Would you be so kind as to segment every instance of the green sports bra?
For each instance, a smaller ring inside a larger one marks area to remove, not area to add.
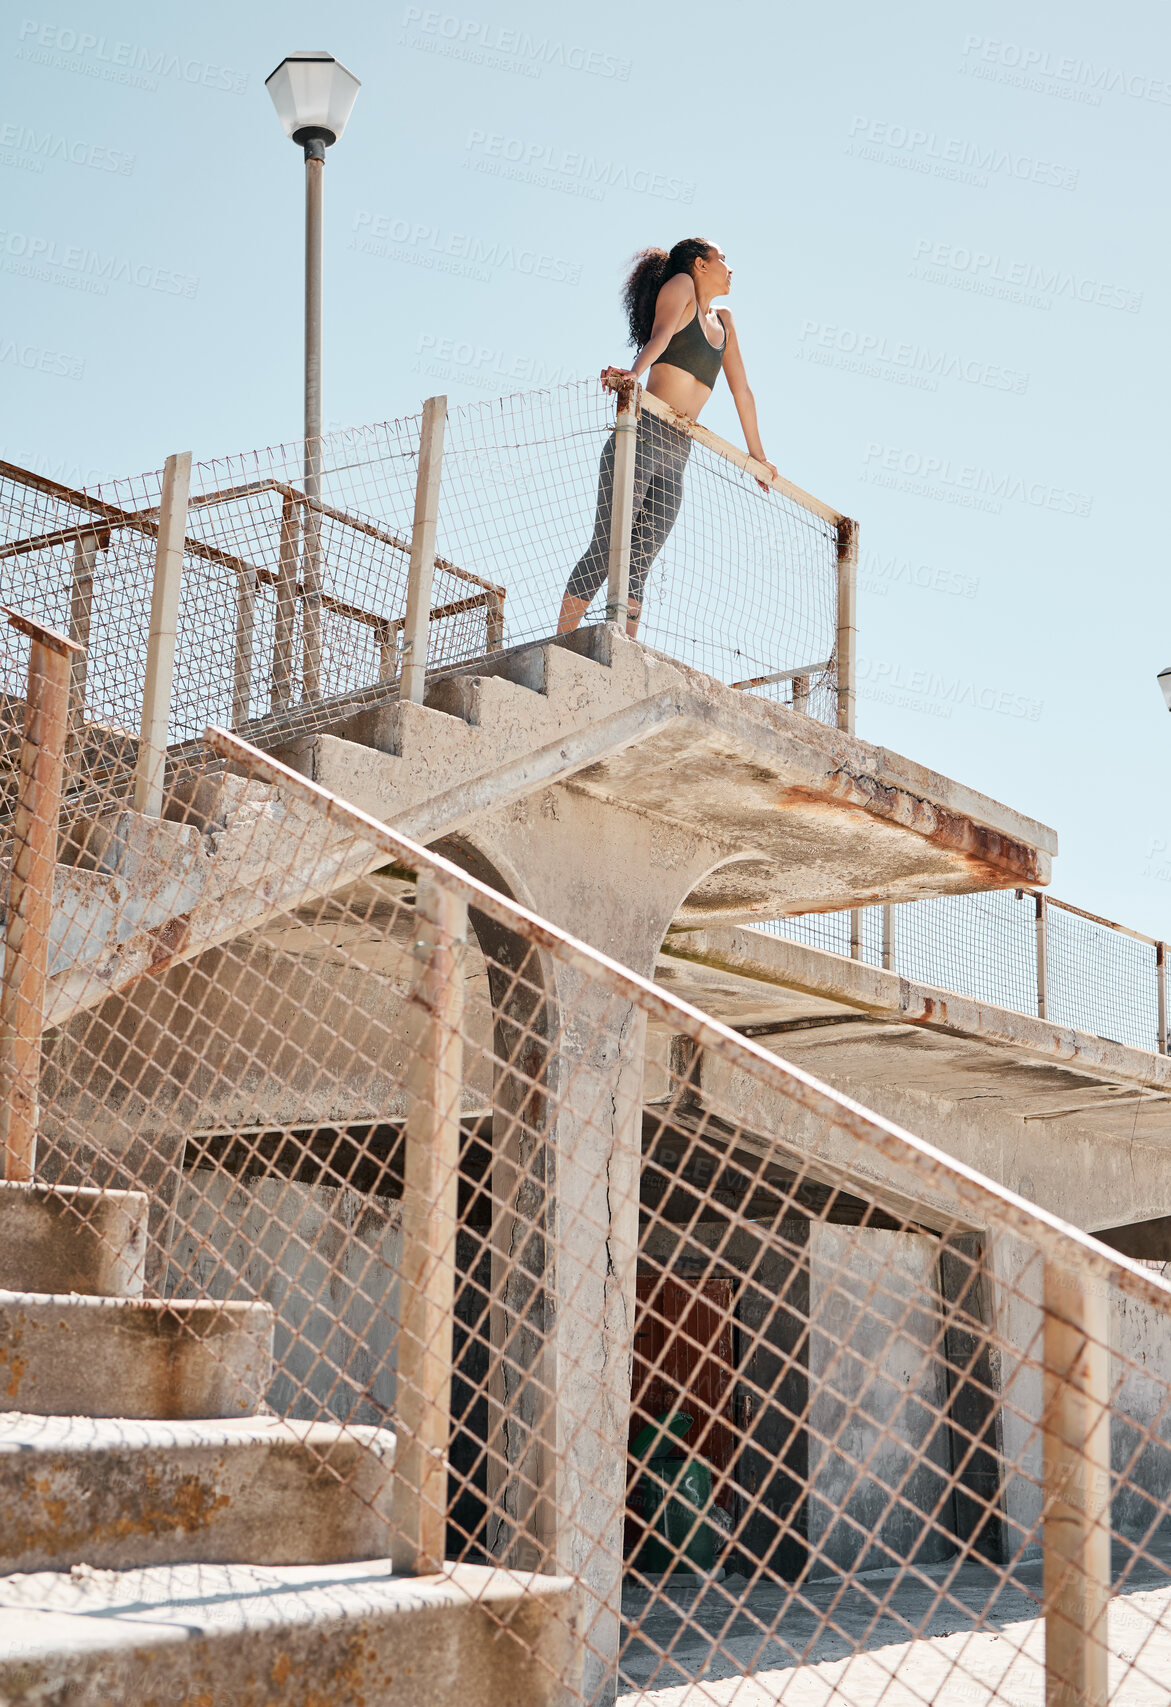
[[[698,305],[692,319],[674,334],[655,364],[666,363],[689,373],[709,389],[713,388],[721,370],[728,336],[725,328],[723,344],[717,348],[711,345],[701,327]]]

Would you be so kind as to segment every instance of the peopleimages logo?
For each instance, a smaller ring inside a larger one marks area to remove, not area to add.
[[[23,343],[0,335],[0,362],[31,372],[36,372],[54,377],[81,380],[84,375],[85,362],[82,357]]]
[[[355,213],[350,247],[367,254],[490,282],[495,271],[506,270],[555,283],[579,285],[583,264],[542,251],[462,233],[443,233],[440,227],[361,210]]]
[[[911,276],[1047,309],[1058,299],[1138,314],[1143,303],[1142,293],[1065,268],[1053,267],[1030,261],[1009,260],[994,252],[920,238],[914,248]]]
[[[1042,481],[1030,481],[1018,475],[993,471],[970,464],[953,464],[950,459],[869,442],[864,455],[861,479],[894,490],[991,513],[1000,513],[1003,501],[1018,501],[1029,506],[1087,518],[1091,513],[1093,498]]]
[[[64,285],[90,294],[107,295],[111,281],[192,299],[198,290],[199,278],[154,265],[114,255],[105,255],[81,245],[59,245],[56,240],[20,232],[0,229],[0,267],[9,273]]]
[[[1078,169],[995,145],[982,144],[916,127],[854,115],[850,128],[846,154],[909,166],[927,175],[941,176],[985,187],[994,175],[1068,191],[1076,190],[1079,178]]]
[[[1030,374],[990,362],[961,356],[946,350],[932,350],[929,346],[807,319],[803,324],[801,344],[796,354],[805,359],[921,389],[937,391],[939,379],[947,379],[1020,395],[1027,390]]]
[[[1171,81],[1074,56],[1059,55],[1046,50],[976,34],[965,36],[963,70],[974,76],[992,79],[1092,105],[1100,105],[1102,94],[1109,93],[1171,106]]]
[[[504,384],[521,384],[531,388],[553,387],[581,379],[583,375],[562,366],[548,366],[538,358],[509,352],[501,348],[448,337],[437,333],[421,333],[417,340],[417,355],[414,372],[431,377],[455,379],[467,385],[496,391]]]
[[[885,598],[892,586],[905,586],[970,599],[976,598],[980,584],[978,579],[959,572],[932,565],[912,563],[908,558],[889,557],[867,550],[862,553],[859,568],[858,589]]]
[[[523,182],[596,201],[603,200],[607,189],[618,188],[688,205],[694,200],[696,183],[647,168],[610,160],[576,150],[567,150],[549,143],[518,138],[481,130],[470,130],[465,146],[464,167],[486,174]]]
[[[930,715],[950,717],[953,708],[961,706],[1037,723],[1043,714],[1044,702],[1001,688],[926,668],[918,668],[898,662],[860,657],[857,664],[858,694],[860,698],[923,711]]]
[[[623,82],[630,80],[631,61],[598,49],[480,20],[417,7],[408,7],[403,15],[402,28],[416,32],[413,39],[402,37],[400,45],[534,78],[539,77],[546,67],[553,66]]]
[[[0,163],[20,166],[42,173],[47,160],[56,160],[96,170],[128,176],[134,171],[135,155],[51,132],[38,132],[25,125],[11,122],[0,125]]]
[[[223,92],[243,93],[247,86],[247,74],[165,49],[156,49],[52,23],[44,23],[25,18],[18,28],[18,59],[151,91],[157,90],[160,79],[169,79]]]

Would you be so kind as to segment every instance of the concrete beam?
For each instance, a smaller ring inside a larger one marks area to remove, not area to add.
[[[733,931],[672,931],[664,944],[657,975],[664,987],[735,1027],[800,1068],[1088,1232],[1171,1214],[1171,1060],[1007,1010],[919,985],[894,974],[764,933]],[[725,1085],[719,1060],[703,1062],[714,1096],[762,1096],[740,1083]],[[752,1122],[766,1132],[773,1115],[766,1095]],[[891,1174],[885,1184],[906,1191],[909,1183]]]

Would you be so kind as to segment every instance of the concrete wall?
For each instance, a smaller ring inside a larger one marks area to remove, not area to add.
[[[946,1372],[938,1353],[941,1336],[937,1240],[921,1234],[811,1223],[810,1229],[809,1484],[807,1531],[813,1574],[882,1568],[913,1561],[926,1566],[953,1554]]]
[[[242,1180],[222,1172],[200,1169],[186,1176],[175,1203],[175,1235],[165,1290],[170,1297],[260,1298],[272,1304],[276,1316],[274,1351],[277,1374],[267,1398],[276,1413],[301,1418],[329,1416],[356,1423],[387,1423],[394,1409],[401,1225],[400,1204],[386,1199],[363,1197],[351,1191],[269,1176]]]

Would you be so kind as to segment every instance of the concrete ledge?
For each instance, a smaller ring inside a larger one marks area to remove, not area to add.
[[[388,1430],[264,1419],[212,1422],[158,1422],[31,1416],[9,1412],[0,1416],[0,1507],[6,1515],[0,1543],[0,1572],[62,1570],[81,1563],[109,1569],[187,1562],[330,1563],[388,1555],[395,1437]]]
[[[198,1419],[253,1415],[261,1408],[272,1370],[273,1312],[263,1303],[163,1302],[0,1291],[0,1400],[27,1414],[113,1418]]]
[[[231,1701],[233,1707],[372,1707],[450,1707],[546,1707],[575,1694],[579,1655],[573,1583],[563,1578],[465,1565],[452,1566],[441,1576],[409,1580],[391,1577],[385,1564],[375,1561],[331,1569],[221,1566],[12,1577],[0,1583],[0,1698],[9,1707],[108,1707],[111,1702],[192,1707]]]
[[[894,973],[780,937],[753,930],[672,930],[662,950],[667,962],[685,962],[798,992],[839,1009],[996,1044],[1041,1060],[1070,1065],[1092,1077],[1135,1084],[1152,1093],[1171,1093],[1171,1057],[1137,1049],[977,999],[913,982]],[[687,998],[704,1005],[696,993]]]
[[[144,1193],[80,1187],[50,1186],[40,1183],[0,1182],[0,1289],[44,1293],[77,1293],[116,1297],[134,1297],[142,1293],[147,1231],[148,1200]]]

